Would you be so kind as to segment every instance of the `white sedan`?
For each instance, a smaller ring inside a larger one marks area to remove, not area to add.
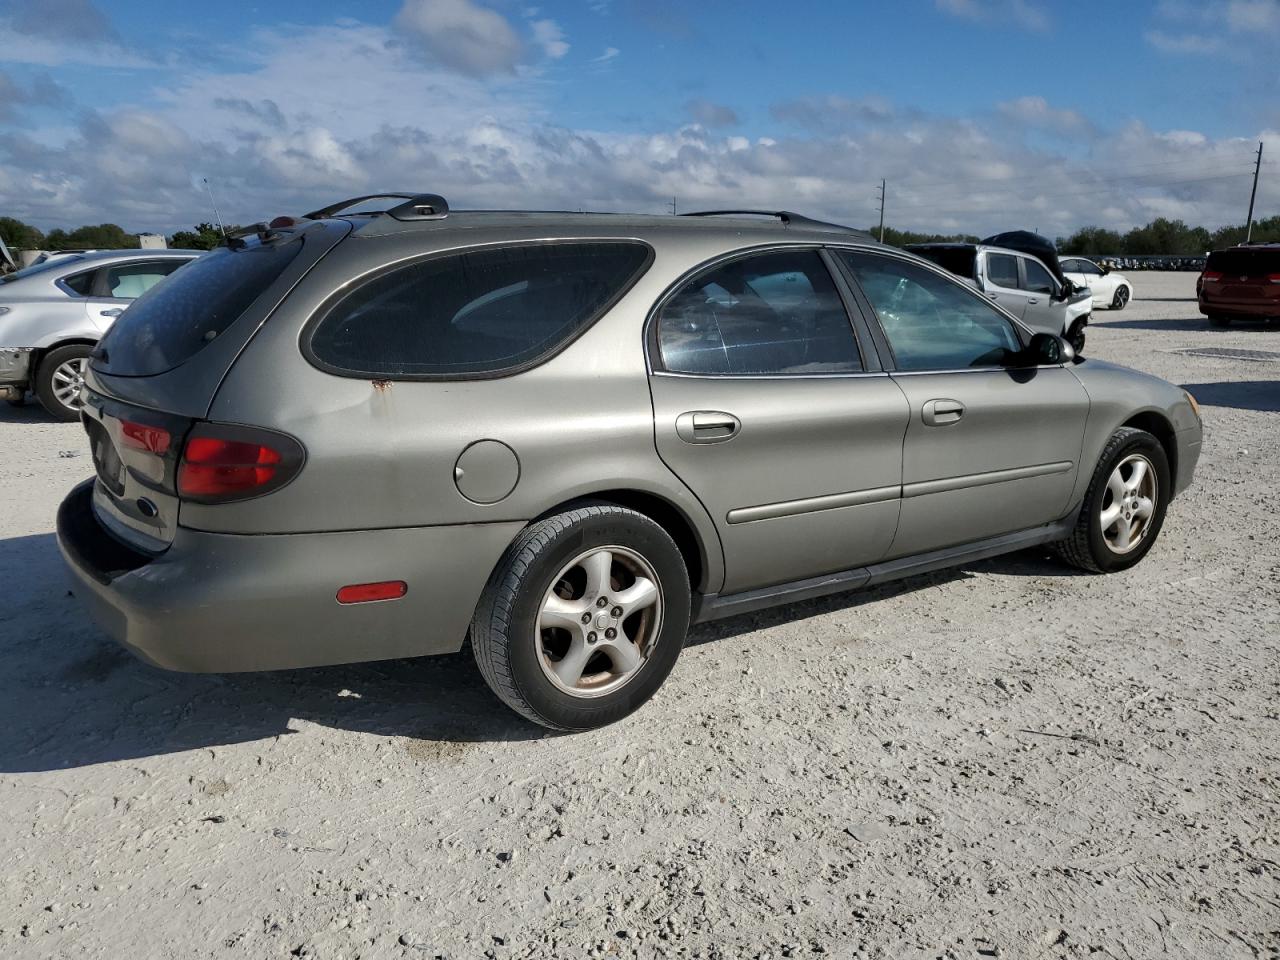
[[[1106,307],[1117,310],[1123,309],[1131,298],[1133,290],[1131,282],[1123,275],[1101,266],[1088,258],[1060,258],[1061,267],[1067,279],[1079,287],[1087,287],[1092,295],[1092,304],[1093,308]]]

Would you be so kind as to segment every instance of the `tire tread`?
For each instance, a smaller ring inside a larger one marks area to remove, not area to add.
[[[1105,483],[1104,473],[1110,465],[1113,455],[1117,450],[1137,437],[1150,436],[1146,431],[1128,427],[1121,427],[1114,432],[1101,452],[1087,491],[1082,509],[1070,536],[1051,545],[1051,550],[1067,563],[1080,569],[1094,573],[1106,572],[1094,559],[1090,544],[1090,529],[1093,514],[1092,502],[1100,483]]]

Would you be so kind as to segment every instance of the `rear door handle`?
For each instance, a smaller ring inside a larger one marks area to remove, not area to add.
[[[958,422],[962,417],[965,411],[965,406],[959,401],[948,399],[934,399],[925,403],[922,410],[922,419],[925,424],[931,426],[940,426]]]
[[[100,310],[100,315],[105,318],[114,318],[119,316],[124,312],[124,308],[112,308],[108,309]]]
[[[1038,304],[1039,301],[1038,298],[1028,298],[1027,303],[1031,305]]]
[[[676,431],[679,437],[686,442],[702,444],[723,442],[732,439],[741,429],[741,421],[731,414],[719,411],[691,411],[679,415],[676,420]]]
[[[998,300],[999,294],[992,292],[988,292],[986,295],[989,299],[994,300]]]

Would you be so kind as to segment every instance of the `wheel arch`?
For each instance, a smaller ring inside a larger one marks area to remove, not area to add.
[[[97,345],[98,340],[79,335],[73,335],[60,338],[48,344],[33,349],[31,377],[34,381],[35,372],[48,354],[53,351],[67,346],[78,345],[93,347]]]
[[[692,519],[678,506],[666,498],[652,492],[629,488],[601,489],[563,502],[543,512],[536,520],[565,511],[584,501],[602,501],[639,512],[658,524],[672,537],[681,553],[690,577],[691,588],[696,592],[707,592],[707,579],[714,575],[718,565],[708,551],[708,547]]]
[[[1176,433],[1172,423],[1158,411],[1148,410],[1133,415],[1120,426],[1143,430],[1155,436],[1164,450],[1168,461],[1170,476],[1174,478],[1178,476],[1178,459]]]

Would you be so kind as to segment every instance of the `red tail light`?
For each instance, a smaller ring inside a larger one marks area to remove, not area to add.
[[[1222,271],[1206,271],[1201,275],[1201,280],[1205,282],[1216,282],[1221,280],[1223,276]]]
[[[132,421],[120,420],[122,443],[128,447],[146,451],[162,457],[168,452],[172,440],[169,431],[161,427]]]
[[[255,497],[279,488],[294,477],[302,465],[302,449],[296,441],[285,435],[253,428],[219,424],[198,424],[187,439],[177,471],[177,489],[180,497],[201,502],[222,502]]]
[[[1270,283],[1276,284],[1280,284],[1280,273],[1272,273],[1267,278]]]

